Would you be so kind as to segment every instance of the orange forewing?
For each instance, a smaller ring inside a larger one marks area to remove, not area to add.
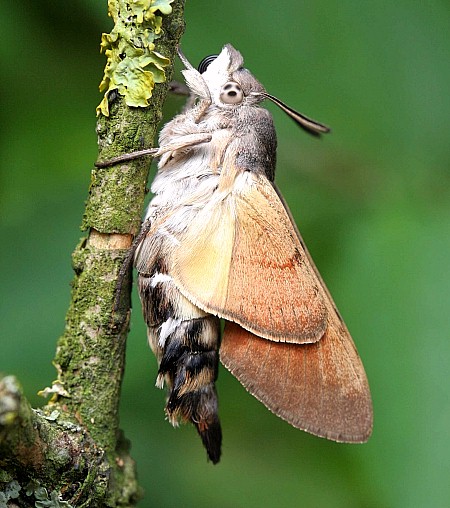
[[[221,361],[252,395],[265,404],[267,408],[294,426],[316,435],[340,442],[366,442],[371,433],[372,427],[372,406],[368,384],[364,370],[351,338],[339,317],[330,305],[330,312],[327,329],[322,339],[313,344],[281,344],[261,339],[234,323],[227,322],[220,350]]]
[[[178,247],[174,248],[174,262],[171,273],[178,287],[191,301],[204,310],[236,323],[261,337],[276,341],[302,343],[315,342],[321,338],[325,330],[327,312],[315,273],[292,225],[290,218],[276,192],[268,180],[260,175],[252,175],[250,183],[241,186],[216,200],[211,200],[196,216],[182,236]]]

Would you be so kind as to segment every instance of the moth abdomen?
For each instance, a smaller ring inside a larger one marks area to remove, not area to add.
[[[182,415],[188,416],[190,420],[195,426],[201,438],[210,460],[215,464],[219,462],[221,453],[222,432],[218,414],[218,399],[214,383],[211,383],[199,389],[177,397],[176,403],[178,412]],[[170,404],[170,397],[168,404]]]
[[[155,272],[150,276],[139,275],[139,289],[141,296],[145,295],[143,306],[147,321],[149,342],[158,359],[159,367],[156,385],[161,388],[166,384],[169,391],[165,411],[170,422],[175,426],[181,421],[189,421],[194,424],[207,450],[208,456],[213,463],[219,462],[222,436],[218,414],[218,403],[215,382],[218,373],[220,334],[219,318],[206,313],[191,303],[179,292],[170,276]]]
[[[172,424],[176,424],[178,420],[191,421],[195,426],[207,450],[208,456],[213,463],[217,463],[220,457],[221,437],[221,431],[218,413],[218,401],[215,386],[218,370],[218,360],[219,332],[218,319],[212,316],[182,322],[171,336],[167,338],[160,364],[158,375],[169,379],[170,390],[166,408],[167,415]],[[216,340],[211,343],[211,333],[214,329]]]

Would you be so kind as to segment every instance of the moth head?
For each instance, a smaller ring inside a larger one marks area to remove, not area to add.
[[[196,71],[180,52],[180,57],[187,68],[182,72],[191,91],[202,99],[210,100],[214,106],[225,109],[237,107],[244,104],[249,105],[265,100],[261,93],[265,92],[264,88],[248,70],[243,67],[243,57],[232,45],[226,44],[219,55],[211,55],[203,59]]]
[[[313,120],[293,109],[274,96],[266,92],[262,85],[248,70],[243,67],[243,56],[230,44],[226,44],[218,55],[211,55],[203,59],[196,70],[179,50],[179,55],[186,68],[182,72],[192,93],[202,99],[210,101],[212,105],[222,109],[236,108],[242,105],[253,105],[268,99],[272,101],[294,120],[299,126],[310,134],[317,136],[330,131],[329,127]]]

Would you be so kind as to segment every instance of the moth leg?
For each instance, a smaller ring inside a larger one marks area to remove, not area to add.
[[[124,162],[145,156],[151,156],[155,157],[158,150],[157,148],[151,148],[124,154],[117,156],[105,161],[98,161],[94,163],[95,167],[100,168],[104,168],[112,166],[116,164]]]
[[[202,311],[181,295],[168,274],[163,273],[160,263],[150,276],[140,274],[138,280],[138,288],[148,329],[149,343],[159,363],[159,369],[156,385],[161,388],[166,384],[168,389],[168,397],[165,410],[170,422],[175,426],[181,421],[191,421],[197,430],[207,451],[209,459],[215,464],[220,460],[222,435],[218,412],[218,401],[215,387],[218,371],[220,336],[220,324],[218,318]]]
[[[157,157],[163,156],[160,161],[159,168],[161,168],[169,159],[175,155],[177,151],[185,150],[200,144],[210,142],[212,138],[212,134],[200,132],[201,133],[182,135],[176,138],[176,141],[166,144],[162,145],[154,156]]]
[[[170,152],[174,152],[178,150],[186,149],[199,144],[211,141],[212,137],[211,133],[196,133],[182,136],[176,141],[162,146],[158,148],[153,148],[145,149],[117,156],[106,161],[96,161],[95,166],[99,168],[105,168],[117,164],[145,156],[159,157]]]
[[[198,105],[198,110],[195,115],[194,121],[196,124],[199,123],[202,118],[210,106],[212,102],[211,99],[203,99]]]

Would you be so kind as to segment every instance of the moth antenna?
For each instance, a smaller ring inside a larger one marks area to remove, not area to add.
[[[310,134],[315,136],[319,136],[322,134],[330,132],[331,129],[327,126],[323,124],[311,119],[290,107],[276,97],[266,92],[259,92],[257,93],[253,93],[253,95],[263,96],[265,98],[270,100],[274,103],[296,122],[300,127]]]

